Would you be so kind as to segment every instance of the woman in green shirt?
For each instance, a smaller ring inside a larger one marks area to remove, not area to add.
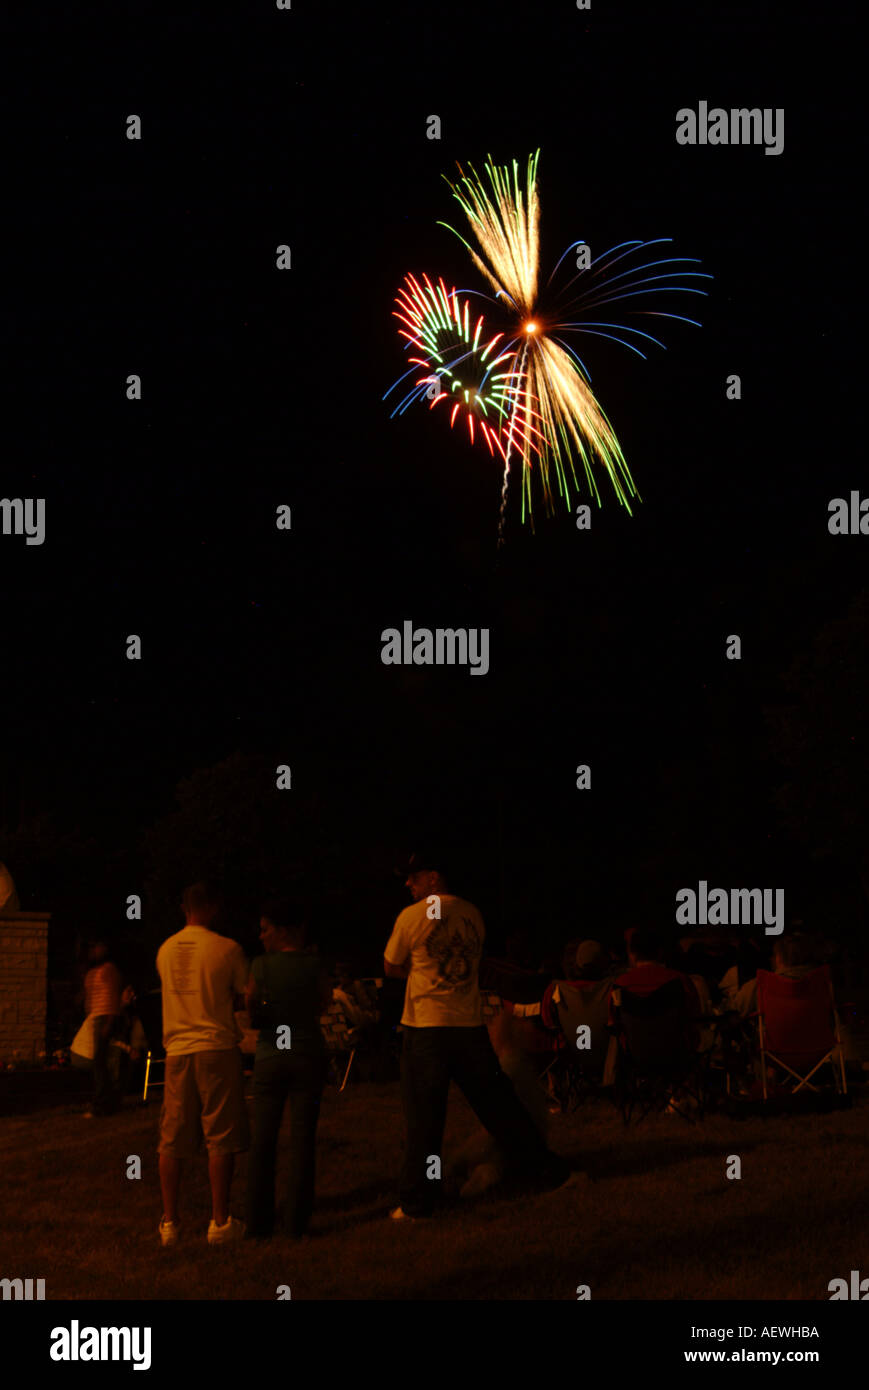
[[[266,954],[255,957],[245,997],[253,1026],[259,1028],[254,1071],[254,1137],[249,1157],[246,1212],[247,1237],[268,1238],[273,1234],[275,1219],[276,1152],[285,1103],[290,1100],[290,1170],[283,1220],[284,1232],[299,1237],[307,1228],[313,1207],[315,1180],[316,1131],[327,1063],[325,1045],[319,1022],[333,996],[331,974],[322,958],[306,949],[306,926],[290,904],[271,903],[263,910],[259,934]]]

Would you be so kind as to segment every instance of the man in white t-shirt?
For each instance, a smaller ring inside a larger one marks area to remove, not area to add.
[[[167,939],[158,951],[157,966],[162,982],[163,1041],[166,1052],[164,1097],[160,1125],[159,1163],[163,1206],[160,1233],[163,1245],[175,1245],[178,1237],[178,1195],[182,1160],[192,1156],[205,1136],[214,1211],[208,1233],[208,1244],[223,1244],[242,1237],[245,1225],[231,1217],[228,1210],[235,1155],[249,1148],[249,1125],[243,1090],[243,1065],[239,1042],[241,1037],[234,1015],[235,1001],[245,990],[249,972],[245,955],[238,943],[213,931],[222,905],[218,893],[206,883],[196,883],[183,893],[186,928]]]
[[[405,1159],[400,1182],[401,1205],[390,1213],[393,1219],[431,1216],[440,1194],[441,1151],[450,1080],[457,1082],[483,1125],[502,1147],[517,1172],[561,1182],[569,1175],[569,1166],[548,1149],[497,1060],[482,1018],[478,973],[485,932],[478,908],[448,891],[444,858],[439,852],[419,853],[411,856],[406,883],[415,902],[399,914],[385,950],[384,965],[386,976],[407,979],[402,1025],[403,1035],[401,1078],[406,1134]]]

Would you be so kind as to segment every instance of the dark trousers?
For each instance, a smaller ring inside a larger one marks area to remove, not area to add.
[[[553,1176],[566,1176],[570,1169],[549,1150],[499,1063],[484,1026],[474,1027],[403,1028],[401,1082],[406,1131],[405,1161],[400,1181],[401,1208],[410,1216],[430,1215],[440,1196],[441,1182],[426,1175],[435,1169],[430,1160],[436,1155],[440,1159],[450,1081],[455,1080],[483,1125],[500,1145],[515,1175],[545,1176],[551,1169]]]
[[[94,1086],[92,1109],[95,1114],[106,1115],[114,1113],[119,1108],[120,1098],[110,1059],[111,1042],[115,1021],[115,1016],[96,1016],[94,1025],[95,1033],[95,1050],[93,1070]]]
[[[246,1208],[247,1234],[266,1238],[274,1232],[275,1215],[276,1152],[285,1103],[290,1100],[290,1153],[288,1185],[283,1218],[284,1232],[297,1236],[303,1234],[308,1225],[313,1208],[315,1184],[316,1133],[322,1093],[326,1077],[326,1054],[305,1055],[289,1051],[284,1055],[256,1059],[254,1070],[254,1135],[248,1161]]]

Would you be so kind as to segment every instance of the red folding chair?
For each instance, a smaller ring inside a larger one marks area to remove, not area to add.
[[[838,1018],[828,966],[821,966],[802,978],[796,979],[762,970],[757,971],[758,1024],[763,1098],[768,1099],[767,1060],[786,1072],[794,1094],[805,1087],[813,1091],[819,1090],[810,1080],[822,1066],[830,1063],[837,1090],[846,1095],[847,1085]]]

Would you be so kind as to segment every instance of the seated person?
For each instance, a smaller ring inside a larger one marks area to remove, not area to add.
[[[352,1027],[362,1027],[376,1024],[378,1016],[376,1001],[372,1000],[364,984],[354,977],[352,969],[345,960],[336,964],[333,998],[342,1005],[348,1024]]]
[[[614,1041],[608,1031],[610,993],[618,970],[610,962],[600,943],[589,940],[579,943],[575,950],[573,961],[567,961],[569,969],[568,978],[553,981],[544,992],[541,1015],[544,1026],[559,1030],[575,1048],[578,1027],[584,1025],[590,1029],[591,1046],[577,1054],[589,1072],[602,1076],[604,1085],[611,1084],[615,1053],[611,1045]]]
[[[117,1088],[122,1096],[130,1090],[130,1078],[137,1073],[137,1067],[148,1046],[145,1031],[135,1006],[137,997],[133,987],[128,985],[122,992],[121,1000],[122,1008],[117,1020],[110,1053],[110,1064]]]
[[[806,937],[785,935],[777,938],[773,946],[772,958],[773,972],[788,978],[797,979],[803,978],[817,967],[817,962],[810,960],[814,953]],[[743,1019],[757,1011],[757,976],[747,981],[735,994],[732,1007],[737,1010]]]
[[[626,990],[635,995],[646,996],[673,980],[680,980],[684,988],[688,1017],[691,1021],[687,1040],[695,1051],[700,1045],[701,1039],[698,1021],[702,1012],[701,1004],[695,984],[689,976],[661,964],[662,945],[657,933],[651,929],[640,927],[631,932],[628,946],[629,968],[617,976],[612,987]]]
[[[720,1003],[722,997],[718,982],[722,975],[722,964],[728,953],[714,937],[705,941],[694,938],[680,941],[680,955],[673,962],[674,966],[691,979],[698,996],[702,1018],[708,1021],[701,1028],[699,1050],[703,1052],[710,1051],[716,1046],[717,1036],[714,1014],[728,1005]]]
[[[718,988],[721,1008],[725,1010],[734,1010],[736,997],[743,985],[754,978],[758,968],[765,968],[766,952],[758,940],[751,938],[743,938],[736,947],[736,961],[724,972],[718,983]]]
[[[680,957],[672,962],[673,966],[687,974],[696,982],[702,978],[706,990],[699,990],[702,999],[705,992],[713,1002],[718,1002],[720,994],[720,983],[730,967],[737,963],[737,951],[719,938],[710,937],[708,941],[693,939],[683,939],[680,943]]]
[[[741,1073],[737,1072],[737,1078],[743,1093],[757,1096],[760,1092],[762,1070],[757,1048],[755,1025],[758,1006],[758,984],[756,976],[742,985],[735,997],[733,1007],[739,1012],[738,1034],[741,1050]],[[798,933],[779,937],[775,940],[772,951],[773,973],[784,978],[799,980],[811,974],[822,964],[817,948],[809,936]],[[840,1040],[845,1061],[860,1068],[852,1038],[840,1022]],[[777,1077],[768,1078],[768,1084],[775,1086]]]
[[[608,954],[598,941],[584,940],[575,944],[572,956],[565,958],[565,976],[562,982],[574,985],[580,992],[586,992],[605,980],[613,979],[619,972],[619,968],[611,963]]]
[[[699,1024],[699,1037],[697,1050],[701,1052],[711,1051],[716,1046],[717,1038],[715,1019],[713,1017],[715,1010],[710,984],[705,975],[692,973],[688,975],[695,988],[699,1003],[701,1019],[712,1020],[703,1024]]]
[[[479,968],[479,987],[482,993],[491,992],[512,1003],[525,1005],[540,1004],[544,991],[551,981],[551,975],[526,968],[507,958],[499,958],[483,955]]]
[[[696,990],[689,976],[666,966],[661,963],[662,947],[658,934],[651,929],[639,927],[633,930],[628,947],[629,968],[617,975],[614,985],[635,994],[646,995],[674,979],[681,979],[691,1010],[695,1015],[699,1013],[699,1001]]]

